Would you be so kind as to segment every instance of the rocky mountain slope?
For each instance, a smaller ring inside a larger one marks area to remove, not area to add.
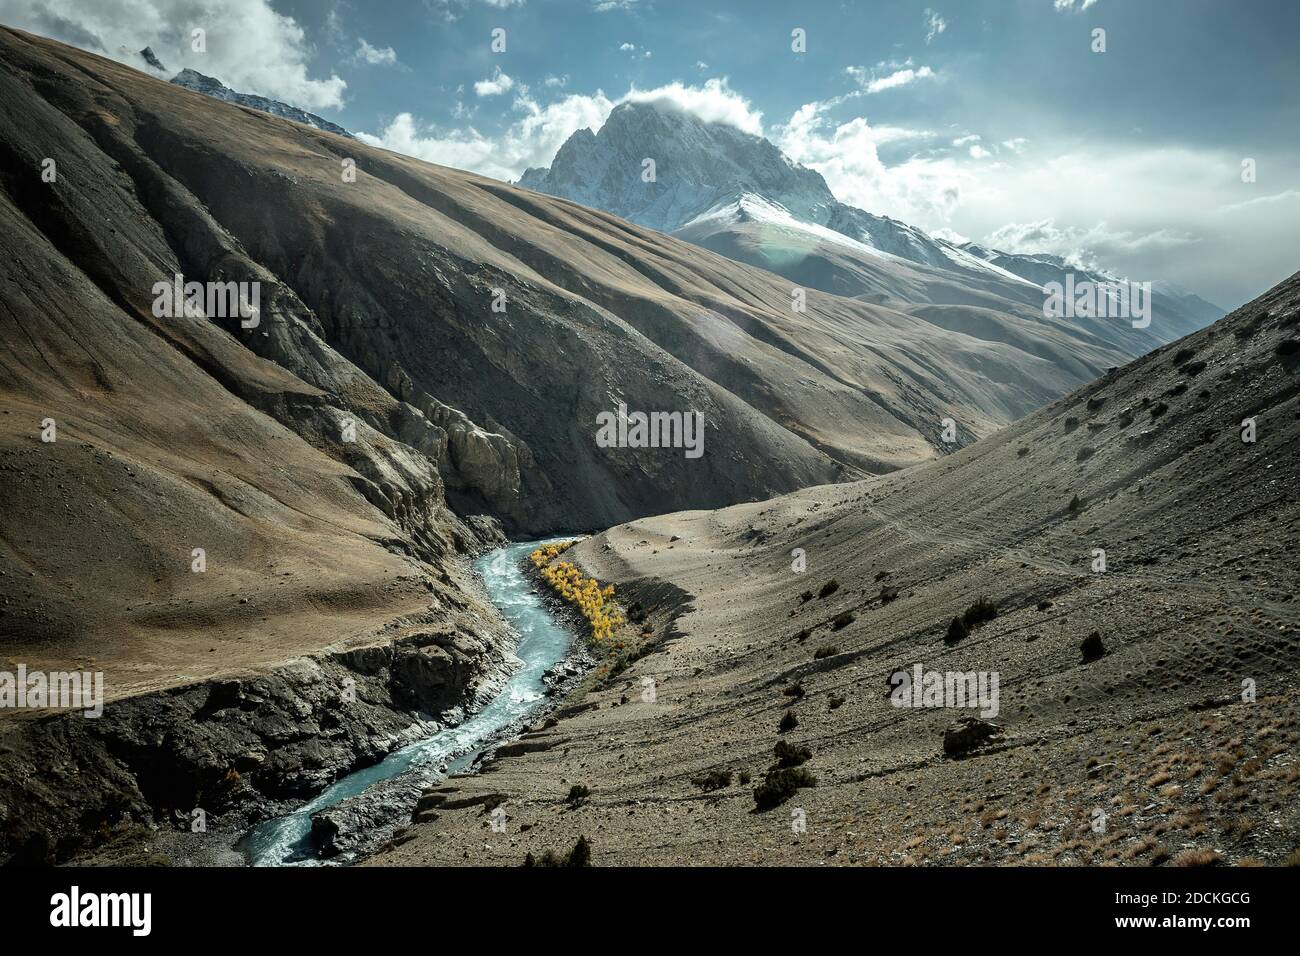
[[[1121,359],[1123,350],[1095,335],[1071,336],[1054,329],[1027,354],[994,316],[978,334],[962,332],[942,309],[920,321],[898,309],[809,292],[806,312],[795,312],[788,281],[592,211],[465,173],[449,171],[217,102],[102,60],[9,31],[4,34],[15,106],[11,144],[16,170],[39,170],[41,158],[75,147],[105,172],[95,185],[116,223],[61,212],[72,239],[108,250],[80,265],[129,312],[151,308],[153,283],[174,269],[195,280],[258,280],[268,284],[266,313],[258,330],[226,326],[236,342],[327,391],[356,398],[347,404],[371,426],[438,460],[449,499],[462,514],[485,510],[519,533],[604,526],[674,504],[712,507],[869,471],[894,468],[941,454],[943,418],[955,420],[960,443],[998,427]],[[705,417],[708,452],[697,462],[651,449],[601,449],[595,443],[596,416],[622,399],[631,410],[698,411]],[[65,167],[59,181],[28,197],[28,216],[51,216],[38,198],[95,203],[91,184]],[[169,338],[197,335],[169,321],[160,327]]]
[[[1068,274],[1073,274],[1075,284],[1086,281],[1101,284],[1112,284],[1124,281],[1124,277],[1106,269],[1084,269],[1069,263],[1062,257],[1048,254],[1015,254],[986,248],[974,243],[964,243],[958,248],[1040,286],[1050,283],[1066,284]],[[1223,310],[1192,292],[1170,282],[1156,281],[1151,284],[1156,313],[1160,318],[1165,340],[1188,334],[1215,321],[1223,315]]]
[[[10,681],[20,671],[101,673],[107,708],[99,719],[3,707],[0,722],[0,857],[39,861],[65,856],[87,838],[161,811],[256,812],[266,801],[301,796],[439,721],[453,721],[508,673],[508,630],[467,573],[465,555],[501,538],[494,519],[458,516],[445,503],[445,484],[474,480],[449,457],[465,424],[442,419],[444,430],[401,402],[327,344],[315,319],[294,293],[253,262],[203,205],[154,164],[102,102],[125,103],[109,84],[82,73],[77,63],[108,64],[13,32],[1,31],[0,89],[7,105],[0,123],[0,669]],[[263,282],[259,324],[243,331],[240,320],[155,316],[151,283],[177,272]],[[118,67],[118,75],[208,105],[208,100]],[[127,110],[134,134],[160,128]]]
[[[1299,274],[1215,324],[1154,352],[950,457],[875,479],[801,491],[768,501],[634,521],[587,540],[565,555],[649,610],[650,651],[469,777],[454,779],[427,796],[414,824],[372,864],[514,865],[589,840],[592,864],[1091,864],[1154,865],[1293,861],[1300,842],[1300,728],[1296,534],[1300,527],[1300,284]],[[924,671],[999,678],[995,715],[942,694],[922,701],[946,706],[895,706],[891,675]],[[490,832],[485,805],[505,811],[506,832]]]
[[[1043,327],[1084,339],[1099,336],[1129,359],[1222,317],[1222,310],[1181,290],[1165,285],[1155,291],[1151,328],[1137,331],[1120,321],[1055,326],[1043,317],[1043,283],[1055,279],[1065,263],[1043,270],[1050,257],[1011,256],[969,244],[957,245],[931,236],[911,225],[838,202],[820,174],[789,160],[772,142],[722,123],[708,123],[658,104],[630,102],[618,105],[598,133],[581,129],[561,146],[550,168],[526,170],[519,185],[605,210],[783,276],[808,287],[845,296],[859,296],[928,318],[911,307],[930,305],[978,308],[946,310],[946,325],[978,336],[996,311],[999,323],[1017,328],[1019,337],[1037,345]],[[654,181],[645,181],[645,160],[654,160]],[[1077,270],[1079,280],[1099,281],[1103,275]]]
[[[0,854],[39,859],[67,854],[88,834],[162,810],[258,813],[373,758],[431,720],[456,720],[508,667],[503,626],[466,574],[465,557],[501,534],[605,526],[672,506],[717,507],[936,456],[942,417],[955,416],[964,441],[1044,401],[1064,380],[1048,363],[869,304],[811,293],[806,314],[792,313],[789,282],[588,209],[401,157],[195,92],[49,40],[0,29],[0,246],[0,633],[4,670],[103,672],[109,708],[102,720],[0,713]],[[674,449],[598,447],[595,416],[622,401],[634,410],[703,412],[707,443],[699,460]],[[256,288],[256,311],[243,314],[216,298],[191,311],[161,308],[176,277],[209,290]],[[1113,356],[1101,345],[1076,353],[1080,375]]]
[[[285,103],[255,94],[243,93],[230,89],[217,79],[187,68],[170,79],[171,83],[232,103],[305,124],[321,130],[352,138],[352,134],[342,127],[317,115]]]

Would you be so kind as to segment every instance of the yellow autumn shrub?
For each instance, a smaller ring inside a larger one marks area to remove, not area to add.
[[[554,560],[574,545],[575,540],[543,546],[533,551],[530,556],[532,563],[546,582],[563,600],[577,608],[591,626],[593,639],[599,641],[611,638],[616,627],[624,622],[613,601],[615,589],[612,584],[602,588],[595,579],[586,577],[572,562]]]

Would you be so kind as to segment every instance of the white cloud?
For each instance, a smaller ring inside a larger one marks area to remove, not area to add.
[[[546,87],[557,88],[562,88],[567,85],[569,77],[566,74],[562,76],[551,75],[546,77],[543,82]]]
[[[953,147],[958,147],[972,143],[977,143],[981,141],[981,136],[977,134],[969,134],[957,138],[952,141]]]
[[[395,65],[397,61],[396,53],[391,47],[379,48],[374,47],[363,38],[359,38],[359,44],[354,59],[373,65]]]
[[[599,130],[615,106],[622,102],[645,102],[690,113],[706,121],[727,123],[754,135],[762,135],[762,114],[754,110],[748,100],[731,90],[725,78],[709,80],[700,88],[676,83],[650,90],[633,89],[615,101],[599,90],[592,96],[572,94],[543,107],[522,87],[512,105],[516,116],[500,134],[490,136],[474,128],[446,129],[420,122],[409,112],[400,113],[377,134],[357,133],[361,141],[439,164],[465,169],[506,181],[516,180],[528,167],[548,166],[564,141],[578,129]]]
[[[1013,152],[1020,153],[1028,142],[1027,138],[1021,137],[1015,137],[1015,138],[1004,140],[1001,145],[1005,148]]]
[[[730,89],[726,78],[711,78],[701,87],[686,86],[677,81],[651,90],[632,89],[621,101],[652,103],[660,107],[688,113],[708,122],[724,123],[754,135],[762,135],[762,112],[754,109],[748,99]]]
[[[138,51],[149,45],[170,73],[187,67],[215,77],[234,89],[268,96],[300,107],[315,110],[342,107],[347,82],[336,75],[312,79],[307,65],[313,50],[301,25],[294,18],[277,13],[267,0],[224,0],[219,9],[189,0],[115,0],[88,4],[82,0],[0,0],[0,21],[143,68]],[[191,29],[205,29],[207,53],[194,52],[191,47]]]
[[[948,228],[940,228],[929,232],[933,237],[944,240],[957,245],[963,244],[969,241],[969,237]]]
[[[969,152],[970,157],[977,160],[989,157],[991,154],[988,150],[978,144],[970,145]]]
[[[963,185],[969,174],[951,157],[931,158],[913,157],[900,164],[888,166],[879,158],[879,145],[929,139],[934,135],[926,131],[894,127],[873,127],[862,116],[837,125],[826,117],[830,103],[806,103],[777,131],[776,142],[791,158],[820,172],[838,199],[875,213],[891,215],[916,224],[938,226],[946,220],[961,198]]]
[[[517,95],[513,106],[518,116],[501,135],[488,136],[473,128],[444,130],[431,125],[420,125],[410,113],[401,113],[377,135],[357,133],[361,141],[439,164],[473,171],[505,181],[516,180],[526,168],[549,165],[559,147],[574,132],[583,128],[599,129],[616,104],[598,90],[594,96],[571,95],[543,107],[526,94]]]
[[[1143,231],[1136,231],[1112,228],[1106,221],[1098,222],[1085,229],[1073,226],[1058,226],[1053,218],[1024,223],[1007,223],[987,235],[983,244],[1011,253],[1050,253],[1062,256],[1068,263],[1083,268],[1103,267],[1128,254],[1154,250],[1167,250],[1189,245],[1199,241],[1196,236],[1184,231],[1165,228]]]
[[[926,28],[925,44],[929,45],[934,38],[946,30],[947,23],[938,13],[928,8],[924,12],[924,21]]]
[[[1098,0],[1054,0],[1054,8],[1059,12],[1070,12],[1076,10],[1079,12],[1086,10],[1095,4]]]
[[[625,42],[620,45],[619,49],[622,51],[629,52],[635,51],[636,48],[635,45],[629,42]]]
[[[1265,195],[1240,202],[1220,206],[1220,211],[1225,212],[1236,211],[1261,206],[1271,205],[1276,203],[1294,200],[1300,200],[1300,189],[1288,189],[1282,192]]]
[[[480,97],[497,96],[510,91],[515,85],[515,80],[496,67],[491,78],[475,82],[474,87],[475,94]]]
[[[844,71],[857,82],[862,92],[873,94],[908,85],[918,80],[932,78],[938,75],[927,65],[916,69],[909,67],[897,70],[883,77],[876,76],[874,70],[869,73],[864,67],[850,66]]]
[[[609,12],[615,10],[629,11],[635,9],[637,4],[638,0],[598,0],[593,5],[592,9],[596,12]]]

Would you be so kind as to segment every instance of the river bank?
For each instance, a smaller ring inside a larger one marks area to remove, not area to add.
[[[285,815],[259,824],[240,841],[240,847],[252,865],[308,865],[325,862],[341,864],[353,862],[383,845],[408,821],[422,793],[439,780],[474,768],[476,762],[492,745],[511,739],[575,687],[592,660],[583,643],[574,639],[574,631],[555,618],[524,568],[528,553],[545,542],[516,542],[488,553],[473,563],[486,595],[519,639],[512,653],[511,674],[491,699],[454,726],[445,726],[390,754],[380,762],[338,780],[312,800]]]

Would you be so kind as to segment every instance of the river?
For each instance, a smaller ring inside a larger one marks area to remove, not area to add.
[[[451,727],[390,754],[381,762],[343,777],[315,798],[288,815],[266,821],[249,832],[242,844],[254,866],[309,865],[319,863],[310,842],[311,814],[360,793],[379,782],[413,770],[446,764],[448,776],[466,768],[488,743],[500,743],[497,737],[505,727],[518,726],[545,702],[544,673],[569,654],[573,634],[555,621],[521,567],[525,558],[543,542],[513,543],[490,552],[473,562],[488,595],[520,637],[515,653],[522,664],[495,698],[459,725]]]

